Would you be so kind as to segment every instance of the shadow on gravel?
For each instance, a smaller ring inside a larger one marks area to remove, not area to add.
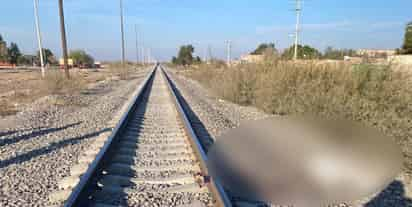
[[[412,199],[406,197],[405,192],[405,187],[403,183],[397,180],[393,182],[385,189],[374,198],[366,204],[365,203],[364,207],[412,207]]]
[[[19,141],[28,140],[32,138],[37,137],[48,134],[74,127],[81,124],[83,122],[76,122],[78,123],[71,124],[61,127],[56,128],[52,128],[36,130],[30,133],[18,136],[12,137],[14,138],[2,139],[0,141],[0,147],[6,145],[13,144],[19,142]],[[6,133],[0,132],[0,137],[5,136],[9,136],[19,131],[12,131],[8,133]]]
[[[9,136],[18,132],[24,131],[28,131],[26,130],[12,130],[8,131],[0,132],[0,137],[5,136]]]
[[[0,140],[1,138],[1,137],[10,136],[16,133],[20,132],[24,132],[32,130],[33,129],[21,129],[17,130],[12,130],[0,132]],[[0,142],[1,144],[1,139]]]
[[[28,152],[29,153],[22,154],[7,160],[1,160],[0,163],[0,169],[8,166],[14,164],[19,164],[30,160],[34,158],[39,156],[48,154],[52,152],[61,148],[63,148],[69,145],[73,145],[77,144],[83,140],[98,136],[100,134],[112,130],[108,128],[92,133],[77,137],[71,138],[57,142],[51,143],[48,146]]]
[[[86,95],[103,95],[108,93],[112,91],[112,89],[110,88],[103,87],[99,87],[97,88],[87,89],[81,92],[81,94]]]
[[[214,143],[214,139],[212,137],[209,133],[205,126],[201,121],[194,111],[191,108],[180,92],[179,90],[173,82],[171,82],[171,85],[180,103],[188,118],[193,129],[198,137],[201,144],[205,152],[207,153],[210,146]],[[169,74],[169,78],[171,78],[170,76]]]

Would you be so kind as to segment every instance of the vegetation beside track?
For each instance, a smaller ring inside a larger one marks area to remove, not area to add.
[[[202,65],[180,70],[185,75],[196,80],[209,89],[217,96],[224,99],[238,104],[257,107],[270,114],[289,115],[315,114],[322,117],[335,118],[342,117],[375,127],[387,135],[394,137],[403,148],[407,157],[412,156],[408,149],[412,139],[411,121],[412,117],[412,98],[411,77],[409,73],[396,69],[390,65],[382,65],[362,64],[356,65],[341,63],[328,63],[322,64],[317,61],[294,62],[288,61],[273,60],[260,64],[244,64],[228,68],[214,65]],[[408,171],[412,173],[412,165],[407,164]]]

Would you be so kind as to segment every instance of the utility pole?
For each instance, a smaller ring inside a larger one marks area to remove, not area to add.
[[[213,58],[212,49],[210,45],[208,45],[208,54],[210,63],[212,60],[213,62]]]
[[[204,63],[206,63],[208,62],[207,52],[207,48],[204,48],[204,59],[203,57]]]
[[[150,57],[149,52],[149,48],[146,48],[146,60],[147,64],[150,64]]]
[[[44,58],[43,54],[42,39],[41,35],[39,19],[38,10],[38,0],[34,0],[34,8],[35,20],[35,24],[37,36],[39,51],[40,59],[41,69],[42,77],[45,78],[45,73]]]
[[[140,63],[139,62],[139,54],[138,39],[138,28],[136,23],[135,28],[136,42],[136,64]]]
[[[147,47],[147,62],[149,65],[152,64],[152,52],[149,47],[148,49]]]
[[[143,46],[140,48],[141,60],[142,64],[145,65],[145,50]]]
[[[63,4],[63,0],[59,0],[59,6],[60,24],[61,36],[63,60],[63,65],[66,77],[67,77],[69,80],[70,76],[68,65],[68,55],[67,46],[66,33],[65,26],[64,13]]]
[[[144,64],[147,64],[147,48],[145,47],[142,49],[143,59]]]
[[[118,0],[120,1],[120,15],[121,31],[121,39],[122,43],[121,41],[122,51],[122,66],[124,69],[125,65],[125,44],[124,29],[123,12],[123,2],[122,0]]]
[[[298,49],[299,39],[300,21],[300,17],[302,8],[301,7],[301,0],[296,0],[296,24],[295,37],[294,60],[297,60],[298,56]]]
[[[227,64],[230,68],[231,60],[231,48],[232,50],[231,41],[229,40],[225,43],[227,43]]]

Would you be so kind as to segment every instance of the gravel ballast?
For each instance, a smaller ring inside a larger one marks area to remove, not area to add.
[[[89,206],[177,206],[184,205],[191,206],[202,203],[206,206],[214,205],[207,187],[200,187],[198,182],[202,179],[200,167],[188,142],[187,137],[178,117],[177,112],[165,80],[161,74],[162,72],[158,70],[149,84],[135,110],[131,112],[130,117],[116,143],[111,149],[113,155],[102,168],[106,173],[98,178],[101,187],[93,191]],[[180,172],[184,176],[175,176],[173,172]],[[161,172],[163,176],[152,176]]]
[[[213,138],[217,137],[227,130],[239,126],[243,121],[256,120],[271,116],[253,107],[242,106],[220,99],[212,94],[197,82],[193,80],[177,74],[172,70],[168,70],[172,79],[175,83],[177,88],[187,103],[190,107],[189,112],[192,117],[197,116],[204,125],[212,137]]]
[[[201,86],[198,82],[177,73],[173,70],[168,70],[171,77],[175,82],[176,86],[183,97],[190,107],[185,109],[189,114],[191,121],[199,122],[195,130],[202,142],[206,147],[210,146],[214,139],[229,129],[236,127],[242,122],[248,120],[256,120],[271,116],[255,108],[241,106],[219,99],[210,92]],[[348,207],[346,206],[361,207],[385,207],[412,206],[412,200],[411,198],[412,192],[411,188],[412,184],[410,176],[403,173],[383,191],[365,199],[347,204],[332,205],[330,206]]]
[[[49,195],[57,190],[58,182],[70,174],[70,169],[77,161],[81,153],[86,150],[99,134],[111,131],[107,124],[127,101],[132,93],[143,79],[148,71],[144,71],[136,79],[125,81],[110,80],[101,82],[90,87],[80,95],[50,96],[40,99],[15,116],[4,119],[0,118],[0,206],[48,206]],[[229,129],[237,127],[242,121],[260,119],[270,116],[255,108],[240,106],[217,98],[195,81],[179,75],[169,70],[171,77],[185,102],[184,107],[194,125],[195,131],[206,148],[218,137]],[[401,206],[412,206],[412,200],[406,195],[410,195],[410,177],[402,174],[398,179],[382,192],[372,198],[366,199],[354,206],[378,207]],[[336,206],[350,206],[341,204]]]
[[[125,80],[108,79],[92,85],[78,95],[50,96],[42,98],[31,104],[15,116],[1,119],[0,130],[0,206],[47,206],[49,194],[57,190],[59,181],[70,174],[70,168],[78,159],[81,152],[85,151],[88,147],[99,134],[111,131],[107,123],[112,120],[114,115],[127,101],[150,70],[144,70],[133,75],[133,79]]]

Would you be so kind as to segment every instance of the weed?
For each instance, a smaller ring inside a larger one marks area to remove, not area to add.
[[[401,146],[409,146],[406,142],[411,143],[412,131],[411,125],[412,111],[411,74],[400,70],[394,70],[391,65],[382,65],[362,64],[358,65],[342,64],[319,64],[315,62],[296,63],[284,61],[273,61],[269,63],[255,64],[245,64],[227,68],[217,68],[213,65],[204,65],[185,73],[188,77],[193,78],[212,91],[215,95],[238,104],[255,106],[270,114],[294,115],[312,114],[329,118],[344,118],[360,122],[374,127],[388,135],[394,137]],[[408,151],[412,156],[407,147],[403,147],[404,151]]]

